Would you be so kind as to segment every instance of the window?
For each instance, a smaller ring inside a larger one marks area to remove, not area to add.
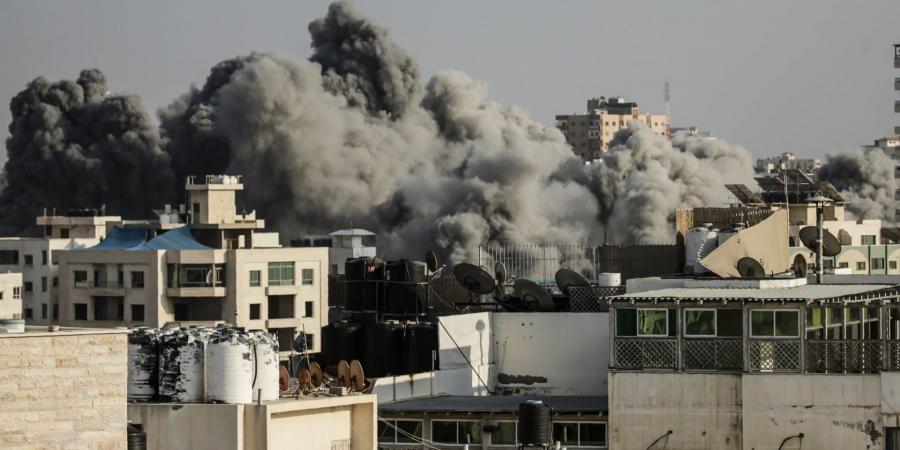
[[[64,239],[65,239],[69,238],[70,234],[70,230],[67,228],[61,228],[60,231],[60,237]]]
[[[302,280],[302,284],[305,285],[313,285],[314,277],[314,270],[312,269],[303,269],[301,270]]]
[[[52,318],[55,320],[59,318],[59,305],[57,304],[53,304],[52,307]]]
[[[378,427],[378,442],[385,443],[418,443],[422,441],[423,435],[423,421],[419,420],[379,420]]]
[[[847,262],[840,262],[838,266],[840,268],[849,268],[849,263]]]
[[[832,259],[824,259],[823,262],[823,268],[826,269],[832,269],[834,266],[834,260]]]
[[[874,270],[883,270],[884,268],[884,258],[872,258],[871,263],[871,269]]]
[[[124,301],[123,297],[102,296],[92,297],[94,316],[94,320],[111,320],[120,321],[124,320]]]
[[[135,322],[142,322],[145,320],[144,315],[144,305],[140,304],[132,304],[131,307],[131,320]]]
[[[13,299],[20,299],[21,297],[21,288],[19,287],[14,287],[13,290]]]
[[[33,255],[27,254],[24,257],[24,263],[26,266],[30,266],[33,265]]]
[[[46,250],[42,250],[41,253],[41,264],[44,265],[48,265],[48,253]]]
[[[751,336],[756,337],[799,337],[799,312],[795,310],[751,310]]]
[[[54,276],[52,279],[52,287],[58,287],[58,284],[59,280],[58,276]]]
[[[27,319],[32,319],[33,317],[33,309],[29,307],[30,308],[24,308],[24,318]]]
[[[43,319],[47,319],[48,313],[48,309],[47,304],[41,304],[41,318]]]
[[[270,262],[268,265],[268,285],[271,286],[294,285],[294,262]]]
[[[19,261],[19,255],[18,251],[14,250],[0,250],[0,265],[18,265]]]
[[[638,335],[643,336],[668,336],[668,315],[666,309],[637,309],[637,327]]]
[[[897,261],[895,260],[891,260],[887,263],[889,264],[889,269],[897,269]]]
[[[481,427],[478,421],[456,421],[432,420],[432,440],[439,443],[464,445],[465,444],[481,444]]]
[[[48,288],[48,281],[46,276],[43,276],[41,280],[41,288],[42,292],[47,292]]]
[[[254,286],[256,287],[261,286],[261,271],[259,270],[251,270],[249,273],[249,280],[250,280],[249,284],[250,286]]]
[[[513,446],[517,445],[517,422],[511,421],[503,421],[501,422],[497,422],[497,427],[491,434],[491,445],[504,445]]]
[[[861,271],[865,271],[866,269],[866,262],[864,261],[860,261],[856,263],[856,270]]]
[[[313,317],[314,307],[314,302],[312,301],[306,301],[305,304],[304,317],[308,318]]]
[[[74,303],[74,320],[87,320],[87,304],[83,303]]]
[[[684,311],[685,329],[685,336],[716,336],[716,311],[713,309],[688,309]]]
[[[174,288],[203,287],[225,287],[226,283],[224,267],[224,264],[216,264],[212,266],[207,264],[169,264],[167,270],[168,274],[167,287]]]
[[[861,237],[861,241],[862,245],[874,245],[876,244],[875,239],[876,235],[862,235]]]
[[[144,271],[131,271],[130,276],[131,274],[131,288],[144,288]]]
[[[603,447],[607,445],[607,431],[605,422],[559,422],[553,421],[553,442],[559,441],[563,446],[576,447]]]
[[[77,270],[73,272],[74,287],[89,287],[87,271],[81,270]]]
[[[24,282],[23,284],[24,288],[24,292],[33,292],[33,283],[31,282]]]
[[[255,304],[250,304],[249,317],[250,320],[259,320],[260,318],[261,305],[258,303],[253,303]]]
[[[296,298],[292,295],[275,295],[268,297],[268,318],[272,319],[281,318],[295,318],[294,300]]]

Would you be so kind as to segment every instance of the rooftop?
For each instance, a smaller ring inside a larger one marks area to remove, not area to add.
[[[553,412],[557,414],[599,414],[608,412],[608,396],[454,396],[439,396],[435,397],[413,399],[389,403],[379,404],[378,409],[382,413],[517,413],[520,404],[528,400],[539,400],[550,406]]]
[[[60,327],[58,331],[49,332],[47,326],[26,326],[24,332],[16,333],[0,333],[0,339],[9,338],[38,337],[54,337],[69,336],[92,335],[119,334],[129,332],[124,328],[107,328],[103,329],[97,328]]]
[[[353,229],[344,229],[335,231],[329,234],[331,236],[374,236],[376,233],[363,229],[359,229],[355,228]]]
[[[898,287],[893,284],[808,284],[792,287],[746,288],[720,288],[684,287],[666,288],[627,294],[611,297],[611,301],[658,301],[723,300],[804,302],[813,301],[862,301],[896,296]]]

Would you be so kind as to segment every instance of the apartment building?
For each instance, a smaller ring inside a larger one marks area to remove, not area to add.
[[[106,239],[92,247],[58,252],[59,268],[59,322],[64,325],[97,327],[138,326],[160,327],[168,323],[211,325],[224,322],[251,329],[266,329],[278,335],[281,352],[287,355],[296,336],[303,332],[307,348],[314,352],[320,350],[320,330],[327,322],[328,248],[293,248],[280,246],[278,233],[263,232],[266,223],[254,213],[238,214],[235,207],[236,194],[244,188],[237,176],[208,176],[201,182],[189,177],[186,187],[189,204],[174,211],[167,206],[157,221],[125,222],[111,229]]]
[[[0,237],[0,272],[16,272],[22,275],[22,316],[28,324],[48,324],[58,318],[58,268],[54,261],[54,255],[56,251],[87,247],[95,245],[106,236],[107,224],[122,221],[119,216],[107,216],[96,210],[70,210],[67,215],[44,214],[36,218],[36,222],[42,231],[41,237]]]
[[[329,247],[330,275],[344,275],[345,271],[344,262],[349,259],[363,257],[376,257],[377,250],[375,246],[376,234],[364,229],[341,229],[326,235],[308,235],[300,239],[291,241],[291,247]]]
[[[756,173],[767,175],[780,173],[786,170],[795,169],[807,174],[815,173],[822,165],[821,160],[816,158],[798,158],[794,153],[786,152],[779,156],[757,159],[756,164]]]
[[[643,122],[655,133],[669,137],[669,120],[668,115],[641,114],[637,102],[628,102],[622,97],[602,97],[589,99],[587,103],[587,109],[586,114],[556,115],[556,126],[565,136],[567,141],[572,147],[574,152],[587,161],[599,158],[609,149],[609,144],[618,131],[627,127],[634,121]]]
[[[22,275],[19,273],[5,273],[0,275],[0,320],[11,319],[21,320],[22,316],[22,301],[21,297],[22,281]]]

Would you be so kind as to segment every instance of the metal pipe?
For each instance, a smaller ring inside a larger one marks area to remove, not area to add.
[[[778,450],[782,450],[783,447],[787,441],[794,438],[798,438],[801,442],[801,446],[802,444],[802,440],[804,437],[804,433],[800,433],[797,435],[787,437],[783,440],[778,448]]]
[[[816,205],[816,215],[817,237],[816,265],[817,269],[816,276],[817,280],[817,284],[823,284],[824,280],[823,259],[823,245],[824,235],[823,230],[824,208],[824,204],[817,202]]]

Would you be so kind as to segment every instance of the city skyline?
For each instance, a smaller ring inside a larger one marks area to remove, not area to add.
[[[588,97],[620,95],[639,103],[643,112],[664,113],[663,84],[671,81],[673,126],[697,126],[762,158],[790,151],[801,157],[816,157],[869,143],[894,129],[891,50],[900,35],[889,23],[900,11],[900,3],[868,2],[864,8],[837,3],[799,2],[785,6],[767,2],[726,9],[711,2],[671,5],[574,4],[563,10],[546,3],[518,3],[514,23],[504,19],[510,7],[497,4],[480,5],[475,16],[460,6],[356,1],[359,8],[389,29],[394,39],[415,57],[425,78],[446,69],[462,70],[487,85],[491,101],[520,106],[544,125],[552,128],[554,115],[581,112]],[[207,4],[126,7],[95,2],[87,6],[12,3],[0,6],[0,55],[7,64],[0,80],[0,97],[8,100],[39,74],[51,80],[75,77],[82,68],[97,67],[106,73],[113,91],[139,94],[151,115],[177,98],[190,84],[202,84],[211,65],[232,56],[258,50],[298,57],[310,55],[306,25],[321,14],[328,1],[268,4],[265,8],[233,5],[213,9]],[[9,124],[9,109],[2,108],[0,121]],[[797,113],[802,110],[833,112],[829,115]],[[197,26],[201,20],[219,26]]]

